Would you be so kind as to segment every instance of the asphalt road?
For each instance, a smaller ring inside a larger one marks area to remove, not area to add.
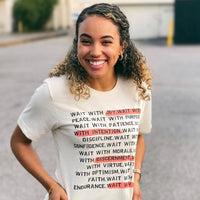
[[[143,200],[200,200],[199,186],[200,168],[200,155],[199,151],[200,141],[200,94],[199,90],[200,84],[200,45],[187,46],[179,45],[175,45],[171,47],[166,47],[163,41],[137,41],[136,43],[146,56],[152,68],[153,76],[153,129],[151,134],[145,136],[146,144],[146,153],[143,168],[143,172],[141,185]],[[40,184],[26,172],[11,153],[9,141],[19,115],[27,103],[34,91],[48,75],[53,66],[63,59],[72,42],[71,36],[62,37],[23,44],[4,48],[0,48],[0,111],[0,200],[42,200],[46,192]],[[43,164],[49,173],[53,175],[55,163],[55,153],[51,135],[48,135],[33,145],[39,154]]]

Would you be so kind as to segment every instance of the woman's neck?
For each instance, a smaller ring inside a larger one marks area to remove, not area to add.
[[[98,78],[92,79],[94,78],[89,78],[89,86],[94,89],[100,91],[107,91],[112,90],[115,86],[117,82],[117,78],[115,74],[114,77],[108,79]]]

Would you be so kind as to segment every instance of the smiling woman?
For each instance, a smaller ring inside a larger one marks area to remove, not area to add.
[[[144,134],[151,132],[151,75],[145,57],[139,52],[130,39],[129,32],[129,24],[126,17],[117,6],[103,3],[84,8],[76,22],[76,32],[72,47],[65,60],[56,66],[41,86],[36,90],[29,103],[18,119],[18,123],[11,140],[11,146],[14,153],[23,166],[49,191],[44,200],[97,200],[101,199],[108,200],[141,200],[141,193],[139,184],[145,149]],[[52,131],[58,156],[58,163],[56,171],[56,181],[51,177],[43,167],[31,143]]]
[[[65,60],[56,66],[50,74],[50,76],[58,76],[63,75],[67,73],[69,77],[70,83],[70,88],[76,99],[85,98],[90,98],[90,93],[89,88],[86,86],[91,84],[88,81],[88,74],[83,68],[78,57],[78,42],[80,42],[80,36],[84,36],[85,40],[83,40],[83,44],[89,45],[92,39],[91,36],[86,33],[82,33],[83,35],[80,34],[80,26],[84,26],[83,22],[89,17],[91,19],[92,17],[97,18],[101,18],[101,20],[97,20],[101,23],[98,24],[94,21],[90,20],[91,24],[91,28],[93,28],[94,36],[103,28],[99,26],[104,26],[103,22],[107,21],[107,24],[111,24],[115,29],[120,41],[120,46],[123,47],[122,54],[118,55],[118,59],[114,67],[114,71],[116,76],[120,75],[121,76],[128,79],[132,79],[136,83],[139,94],[143,99],[150,99],[146,89],[152,90],[151,80],[151,76],[150,69],[143,54],[138,50],[130,38],[129,27],[129,23],[126,17],[116,5],[104,4],[96,4],[83,10],[79,16],[76,23],[76,32],[72,48]],[[104,46],[109,45],[113,42],[112,39],[115,39],[117,42],[116,38],[112,38],[113,36],[108,34],[110,31],[110,29],[108,33],[105,32],[102,39],[108,39],[104,41]]]
[[[117,80],[116,75],[114,71],[114,67],[116,63],[119,58],[119,56],[123,54],[124,45],[120,45],[120,38],[118,28],[112,21],[103,17],[95,15],[91,15],[85,19],[82,23],[81,22],[79,27],[78,44],[78,58],[80,63],[85,70],[88,74],[89,85],[93,88],[98,90],[105,91],[111,90],[115,85]]]

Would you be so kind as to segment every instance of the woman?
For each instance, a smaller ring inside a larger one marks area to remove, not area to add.
[[[145,149],[145,144],[143,134],[149,133],[151,129],[151,100],[150,96],[151,84],[151,76],[145,58],[136,48],[130,40],[129,31],[129,25],[127,19],[117,6],[103,3],[91,6],[83,10],[76,23],[76,31],[72,48],[64,61],[54,68],[50,75],[36,91],[27,106],[18,119],[18,123],[11,140],[11,147],[16,157],[21,163],[46,189],[50,200],[109,200],[113,199],[118,200],[141,200],[141,193],[139,185],[141,170]],[[58,158],[56,173],[57,180],[52,179],[42,166],[37,155],[31,145],[32,141],[36,141],[49,131],[53,132]]]

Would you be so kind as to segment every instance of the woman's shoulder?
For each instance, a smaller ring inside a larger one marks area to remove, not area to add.
[[[142,86],[138,86],[137,82],[133,79],[128,79],[123,77],[119,77],[119,83],[120,87],[119,85],[121,91],[124,91],[122,92],[131,95],[129,96],[133,95],[131,96],[136,96],[139,101],[141,98],[140,93],[142,90],[143,87],[145,91],[144,94],[144,95],[150,98],[151,98],[151,91],[148,87],[148,84],[146,82],[142,82],[141,85]]]
[[[56,76],[50,77],[44,80],[44,82],[48,84],[48,85],[52,85],[53,86],[59,84],[60,85],[64,84],[67,80],[65,75],[61,75],[63,76]]]
[[[44,80],[44,83],[46,83],[48,87],[50,94],[53,100],[60,99],[58,98],[63,98],[65,96],[69,93],[70,94],[69,90],[68,81],[65,75],[63,75],[58,77],[54,76],[56,77],[51,77]]]
[[[120,76],[118,79],[120,86],[124,88],[125,89],[130,89],[131,90],[136,89],[137,84],[136,83],[133,79],[128,79]]]
[[[132,88],[137,89],[138,87],[138,85],[134,79],[130,78],[128,79],[123,77],[119,77],[119,82],[122,87],[127,88],[134,89]],[[146,89],[146,93],[147,92],[151,93],[151,90],[148,89],[148,84],[146,82],[142,81],[141,86],[142,87]]]

